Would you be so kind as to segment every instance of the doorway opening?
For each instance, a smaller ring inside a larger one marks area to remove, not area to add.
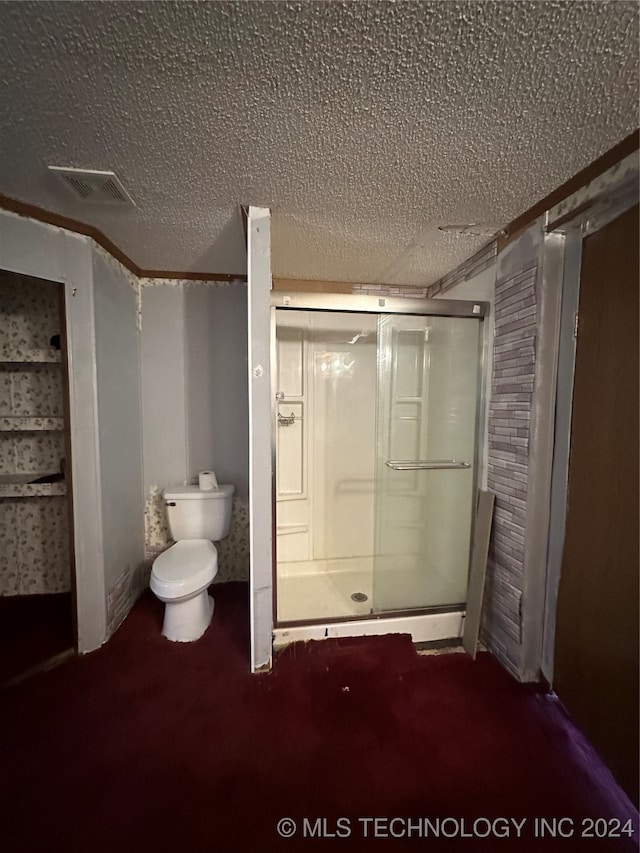
[[[57,663],[74,653],[76,645],[74,571],[71,499],[71,468],[67,350],[63,285],[38,278],[0,270],[0,303],[3,319],[0,330],[0,686]]]

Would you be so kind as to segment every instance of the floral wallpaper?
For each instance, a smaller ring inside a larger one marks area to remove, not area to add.
[[[53,473],[60,471],[60,461],[65,455],[64,436],[63,431],[36,431],[38,432],[0,433],[0,474],[23,473]]]
[[[36,363],[28,365],[20,364],[5,364],[0,366],[0,415],[61,417],[63,413],[62,382],[60,364],[45,364]]]
[[[59,333],[59,285],[39,279],[7,272],[0,270],[0,312],[5,316],[0,328],[0,360],[7,360],[17,351],[37,349],[50,349],[50,337]]]
[[[0,310],[4,317],[0,329],[0,418],[5,418],[0,435],[0,475],[4,475],[6,483],[16,479],[16,475],[41,475],[60,471],[60,461],[65,456],[64,435],[61,429],[50,429],[52,424],[40,422],[39,429],[25,429],[25,422],[5,420],[9,418],[61,418],[63,414],[62,378],[58,351],[50,345],[51,338],[59,333],[59,287],[42,280],[0,271]],[[20,494],[28,488],[13,485],[7,491],[13,497],[0,497],[0,595],[19,595],[64,592],[70,589],[69,524],[66,495],[51,495],[52,491],[61,491],[65,483],[29,488],[29,494]]]
[[[249,577],[249,518],[248,503],[234,496],[232,520],[230,532],[226,538],[217,544],[219,570],[215,582],[218,583],[228,581],[246,581]]]
[[[4,364],[0,364],[0,416],[11,415],[13,410],[12,399],[12,377],[8,369],[11,366]]]
[[[9,499],[0,499],[0,595],[20,595],[65,592],[70,590],[70,566],[68,521],[66,496],[56,497],[36,497]]]
[[[170,540],[170,536],[162,492],[157,486],[153,486],[150,490],[146,501],[144,517],[145,523],[145,548],[148,556],[155,556],[165,550]]]
[[[19,561],[18,508],[18,501],[0,499],[0,595],[17,595],[19,591]]]

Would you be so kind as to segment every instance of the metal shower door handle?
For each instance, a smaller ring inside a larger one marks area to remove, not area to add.
[[[470,462],[462,462],[454,460],[389,460],[384,463],[394,470],[400,471],[417,470],[450,469],[467,469],[471,467]]]

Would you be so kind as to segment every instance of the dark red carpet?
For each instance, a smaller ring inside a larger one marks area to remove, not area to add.
[[[0,685],[57,655],[73,646],[72,614],[70,593],[10,596],[0,596]]]
[[[160,636],[162,605],[147,593],[114,637],[101,651],[71,661],[0,694],[0,848],[6,853],[21,851],[199,853],[215,851],[414,850],[463,851],[636,851],[639,817],[587,742],[571,724],[558,701],[537,687],[518,684],[486,653],[473,662],[464,654],[418,657],[406,635],[293,645],[278,657],[272,674],[252,677],[248,672],[248,619],[245,584],[215,586],[216,610],[211,628],[197,644],[171,644]],[[534,818],[563,819],[564,838],[536,838]],[[634,838],[581,838],[595,817],[599,833],[615,834],[631,818]],[[275,823],[286,816],[297,822],[293,838],[279,838]],[[360,819],[379,817],[378,826]],[[522,827],[518,836],[512,818]]]

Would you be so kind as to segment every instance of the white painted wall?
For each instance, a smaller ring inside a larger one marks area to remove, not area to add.
[[[99,446],[105,588],[108,594],[124,571],[133,576],[144,560],[144,530],[142,480],[142,453],[140,359],[140,339],[137,327],[137,295],[135,284],[121,266],[110,260],[99,250],[93,250],[93,279]]]
[[[182,287],[174,284],[158,285],[141,287],[141,357],[144,493],[146,497],[152,485],[162,488],[170,484],[184,483],[187,478],[185,362],[184,349],[184,303]]]
[[[144,460],[144,492],[147,497],[150,489],[193,480],[201,470],[214,469],[219,481],[235,484],[237,496],[245,500],[248,496],[248,439],[246,285],[240,282],[224,285],[206,283],[145,281],[141,289],[142,330],[141,337],[142,413]]]
[[[214,468],[219,482],[235,484],[237,496],[245,501],[248,497],[248,417],[247,376],[247,289],[244,283],[214,285],[194,282],[184,285],[185,370],[187,463],[188,477],[195,477],[199,471]]]

